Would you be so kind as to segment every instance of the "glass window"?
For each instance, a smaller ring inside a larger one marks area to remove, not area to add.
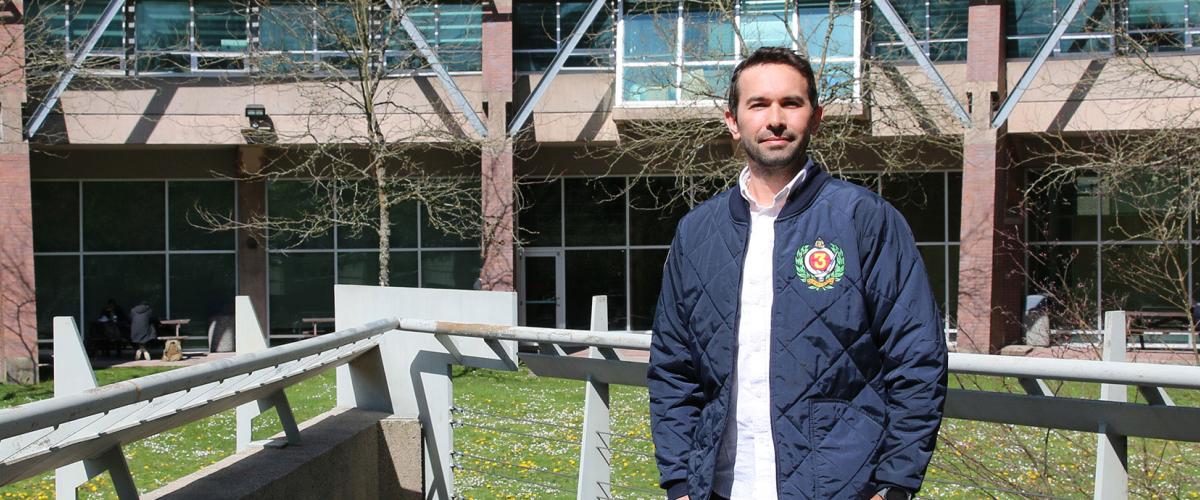
[[[559,179],[548,182],[525,183],[520,185],[522,206],[518,215],[519,229],[518,237],[524,246],[532,247],[545,246],[560,246],[562,239],[562,202],[561,185]]]
[[[741,33],[747,52],[751,52],[760,47],[767,46],[795,47],[795,39],[791,31],[791,18],[786,2],[771,0],[747,0],[743,2],[740,18]]]
[[[379,273],[379,254],[375,252],[340,252],[337,257],[338,263],[338,283],[356,285],[377,285]],[[392,251],[389,256],[389,286],[398,287],[418,287],[417,251]]]
[[[328,205],[321,202],[327,195],[324,184],[301,181],[275,181],[269,183],[267,189],[267,205],[268,217],[274,220],[269,236],[270,248],[298,248],[309,249],[332,248],[333,241],[331,230],[305,238],[301,236],[313,226],[313,221],[328,220]]]
[[[34,256],[37,322],[38,338],[53,338],[53,316],[70,316],[75,318],[77,327],[85,329],[89,326],[80,319],[80,262],[78,256]]]
[[[136,48],[140,51],[179,51],[189,49],[190,39],[189,27],[190,21],[190,8],[188,0],[138,0],[136,11]]]
[[[598,295],[608,296],[609,316],[609,328],[616,330],[626,330],[626,300],[625,291],[626,279],[625,250],[584,250],[582,251],[567,251],[565,257],[566,309],[566,324],[568,329],[590,329],[591,297]]]
[[[1031,204],[1029,212],[1029,241],[1095,241],[1097,237],[1097,218],[1102,210],[1101,199],[1097,191],[1097,178],[1093,176],[1080,176],[1074,180],[1046,188]]]
[[[434,216],[443,217],[440,221],[430,216],[428,204],[421,203],[420,207],[421,213],[421,248],[454,247],[474,248],[479,246],[478,234],[480,221],[476,219],[464,220],[450,213]],[[454,230],[450,230],[445,224],[454,225]],[[465,224],[470,224],[472,227],[460,227]]]
[[[962,172],[948,172],[948,180],[947,205],[949,218],[948,223],[948,240],[955,242],[959,241],[961,233],[962,187]],[[954,265],[957,266],[956,259]]]
[[[72,49],[77,48],[87,36],[92,26],[98,21],[109,2],[105,0],[84,0],[80,3],[71,3],[72,10],[76,12],[71,18],[69,35]],[[123,24],[120,11],[105,29],[101,35],[93,50],[113,52],[122,50],[123,44]]]
[[[1069,25],[1067,31],[1059,45],[1061,51],[1069,53],[1108,51],[1110,47],[1112,21],[1110,1],[1105,0],[1087,0]],[[1057,0],[1059,3],[1060,15],[1070,3],[1066,0]]]
[[[630,329],[635,330],[646,330],[652,328],[658,296],[661,288],[662,271],[669,250],[631,250],[630,257],[630,292],[631,296]]]
[[[301,3],[273,2],[262,6],[260,13],[259,44],[264,51],[309,52],[315,49],[312,30],[313,14],[310,6]],[[272,57],[273,61],[264,61],[264,66],[283,64],[285,59],[293,59],[286,57]]]
[[[553,58],[557,48],[558,32],[558,9],[555,2],[517,2],[514,6],[513,26],[514,66],[517,71],[536,71],[545,69]]]
[[[624,20],[624,62],[669,62],[675,60],[676,20],[676,4],[672,2],[628,2]]]
[[[313,253],[269,253],[269,322],[272,335],[289,334],[299,334],[309,326],[301,321],[305,318],[333,317],[334,258],[332,252],[317,252]]]
[[[829,2],[801,2],[798,6],[801,35],[806,44],[807,50],[813,60],[819,61],[823,53],[828,58],[851,57],[855,56],[853,4],[840,3],[835,6],[835,10],[831,12]],[[828,37],[829,44],[824,43]]]
[[[75,182],[33,182],[31,186],[34,250],[38,252],[72,252],[79,251],[79,184]]]
[[[429,288],[463,289],[468,290],[473,288],[480,275],[482,260],[478,250],[459,250],[457,251],[422,251],[421,256],[421,286]]]
[[[246,51],[248,38],[246,28],[247,20],[245,3],[229,0],[193,0],[195,12],[196,46],[197,50],[209,52],[232,52],[241,53]]]
[[[1033,57],[1041,43],[1052,29],[1055,22],[1054,0],[1014,0],[1009,3],[1009,8],[1005,9],[1006,17],[1006,30],[1009,38],[1006,50],[1008,57]]]
[[[70,3],[57,0],[30,0],[25,3],[25,11],[24,26],[26,41],[26,50],[33,54],[45,54],[35,57],[29,57],[27,62],[34,61],[41,57],[53,57],[54,52],[62,49],[66,41],[67,11],[66,6]],[[61,54],[56,57],[61,58]]]
[[[675,68],[671,66],[626,66],[623,71],[623,99],[627,101],[672,101],[676,100]]]
[[[170,311],[171,319],[191,319],[190,323],[181,327],[181,333],[185,335],[207,335],[209,324],[219,316],[232,316],[234,312],[233,301],[237,292],[236,267],[236,254],[175,254],[170,256]],[[165,319],[165,310],[161,316]]]
[[[438,30],[438,53],[449,71],[479,71],[482,67],[482,7],[478,4],[439,4]]]
[[[164,195],[164,182],[88,182],[83,184],[83,249],[87,251],[136,251],[163,250],[165,246]]]
[[[685,61],[708,61],[734,58],[735,52],[733,13],[719,10],[709,3],[685,1],[683,17],[684,30],[683,55]]]
[[[1182,239],[1186,237],[1186,219],[1169,208],[1181,194],[1179,186],[1186,185],[1186,179],[1177,180],[1156,175],[1142,175],[1136,181],[1122,183],[1115,188],[1116,192],[1104,195],[1103,211],[1101,217],[1102,238],[1119,240],[1134,239],[1142,240],[1163,239]]]
[[[943,242],[945,237],[944,174],[939,172],[889,175],[883,178],[883,196],[896,207],[906,219],[916,240],[920,242]]]
[[[929,39],[934,42],[930,46],[930,55],[933,60],[940,61],[965,60],[966,54],[966,43],[969,2],[961,0],[930,0],[928,7]]]
[[[1183,312],[1188,302],[1187,267],[1188,263],[1187,246],[1152,244],[1148,245],[1119,245],[1103,247],[1101,253],[1101,269],[1102,311],[1114,310],[1165,312]]]
[[[575,54],[567,59],[564,66],[573,67],[602,66],[612,66],[612,49],[614,42],[613,12],[611,3],[606,3],[604,7],[597,15],[576,48]],[[565,1],[560,3],[561,27],[561,39],[565,41],[587,10],[588,2],[580,1]]]
[[[413,200],[406,200],[393,205],[389,209],[390,228],[389,243],[390,248],[415,248],[417,244],[417,202]],[[378,249],[378,235],[376,227],[354,227],[343,225],[338,227],[338,248],[363,248]]]
[[[945,268],[947,255],[945,247],[941,245],[922,245],[917,248],[924,263],[934,299],[943,313],[947,310],[947,277]]]
[[[144,300],[152,307],[156,317],[166,319],[165,259],[163,255],[89,255],[83,257],[84,283],[84,309],[85,319],[89,322],[99,314],[109,299],[115,300],[125,313]]]
[[[1032,245],[1027,255],[1029,266],[1027,293],[1045,295],[1053,298],[1054,309],[1051,313],[1051,327],[1059,329],[1095,328],[1099,312],[1097,300],[1097,247],[1093,245]]]
[[[630,245],[670,245],[675,233],[676,224],[690,210],[682,200],[674,199],[677,195],[676,179],[672,177],[652,177],[640,179],[631,186],[629,215],[630,225]]]
[[[212,231],[208,229],[202,214],[229,220],[234,218],[235,187],[233,182],[223,181],[188,181],[184,182],[169,182],[169,206],[168,210],[170,249],[175,250],[231,250],[236,247],[234,231]]]
[[[567,246],[624,245],[626,241],[625,234],[625,196],[622,192],[625,182],[625,178],[609,178],[589,179],[573,178],[564,180],[565,198],[565,234]]]
[[[959,287],[958,288],[960,250],[958,245],[950,245],[948,255],[948,266],[947,282],[949,299],[946,310],[946,315],[949,319],[950,326],[957,329],[957,311]]]
[[[857,80],[854,74],[855,64],[848,62],[827,62],[823,68],[815,69],[820,72],[818,86],[818,103],[824,103],[832,101],[852,99],[856,93],[855,88]]]
[[[691,100],[709,100],[722,101],[728,97],[728,86],[734,66],[710,64],[701,66],[688,65],[683,68],[683,75],[682,90],[684,99]]]

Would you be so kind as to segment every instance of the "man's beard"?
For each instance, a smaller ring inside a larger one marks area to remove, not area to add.
[[[799,164],[805,157],[809,143],[809,136],[804,136],[789,144],[789,148],[785,148],[781,150],[765,151],[756,137],[744,136],[741,141],[743,149],[753,162],[759,166],[771,170],[781,170],[795,166],[803,166]]]

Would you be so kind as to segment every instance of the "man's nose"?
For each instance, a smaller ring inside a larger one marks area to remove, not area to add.
[[[772,133],[779,134],[786,129],[786,120],[784,111],[781,106],[773,105],[768,113],[766,126]]]

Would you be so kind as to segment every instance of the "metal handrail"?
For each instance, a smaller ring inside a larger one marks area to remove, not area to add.
[[[376,336],[397,327],[397,319],[385,319],[330,334],[261,351],[155,374],[107,385],[77,394],[47,399],[0,411],[0,439],[5,439],[37,430],[55,426],[87,416],[97,414],[230,378],[323,352]]]

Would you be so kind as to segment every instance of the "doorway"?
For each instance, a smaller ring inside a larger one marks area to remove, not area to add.
[[[557,328],[565,328],[564,279],[564,263],[562,250],[546,250],[528,249],[523,251],[519,285],[520,322],[523,326]]]

